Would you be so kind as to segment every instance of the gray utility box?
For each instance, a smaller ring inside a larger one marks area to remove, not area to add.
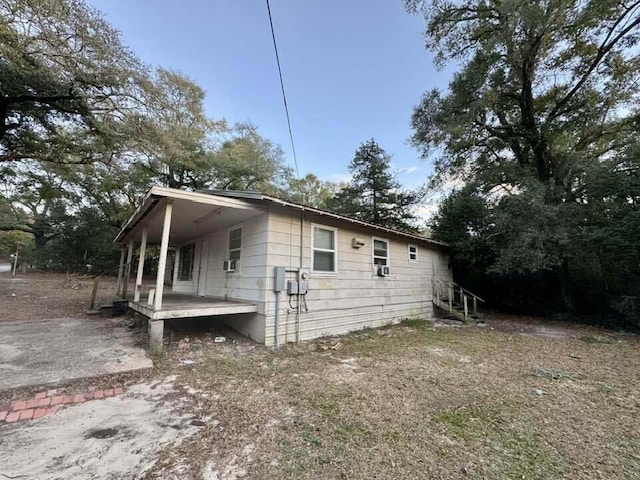
[[[289,280],[287,286],[287,295],[306,295],[308,291],[308,282],[304,281],[300,282],[293,280]]]
[[[275,266],[274,269],[274,286],[273,288],[274,292],[279,292],[284,290],[285,284],[285,267],[279,267]]]

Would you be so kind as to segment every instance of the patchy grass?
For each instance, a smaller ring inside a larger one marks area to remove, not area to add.
[[[538,367],[533,368],[533,375],[537,377],[546,378],[552,380],[575,379],[576,375],[574,372],[566,371],[560,369],[552,368]]]
[[[590,479],[634,478],[640,470],[640,429],[638,425],[640,389],[640,342],[637,336],[610,334],[615,343],[587,343],[581,338],[599,333],[586,327],[565,327],[561,335],[549,336],[549,326],[541,337],[512,328],[493,330],[489,327],[434,328],[427,323],[410,320],[389,328],[362,331],[340,338],[340,349],[321,349],[319,342],[284,347],[279,352],[261,347],[246,352],[228,345],[194,354],[195,364],[189,367],[180,366],[176,352],[163,355],[157,365],[158,375],[176,374],[179,382],[201,392],[201,397],[193,405],[194,413],[207,422],[198,435],[163,453],[147,478],[170,478],[176,471],[184,478],[199,478],[206,467],[217,472],[220,478],[233,478],[228,472],[242,472],[243,478],[306,479],[428,478],[451,479],[540,479],[557,478]]]
[[[590,335],[585,335],[579,338],[583,341],[587,343],[594,344],[609,344],[614,343],[613,340],[605,336],[592,334],[588,334]]]

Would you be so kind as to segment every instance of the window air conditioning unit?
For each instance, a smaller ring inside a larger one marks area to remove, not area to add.
[[[390,275],[390,268],[387,266],[381,266],[381,265],[377,267],[377,275],[381,277],[385,277]]]
[[[223,270],[226,272],[232,272],[237,270],[237,261],[235,260],[225,260],[223,263]]]

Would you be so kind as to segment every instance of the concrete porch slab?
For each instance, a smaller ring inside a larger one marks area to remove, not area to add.
[[[109,320],[95,319],[56,319],[43,321],[0,324],[0,391],[10,389],[35,385],[55,384],[70,380],[150,368],[153,364],[143,348],[136,346],[131,332],[125,328],[114,326]]]

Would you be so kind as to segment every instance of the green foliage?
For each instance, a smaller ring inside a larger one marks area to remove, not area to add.
[[[300,179],[292,178],[289,182],[290,187],[287,197],[289,200],[319,209],[328,209],[332,199],[340,189],[337,184],[320,180],[314,174],[308,174]]]
[[[427,156],[436,156],[436,168],[431,185],[441,186],[452,180],[465,187],[445,200],[432,226],[433,234],[454,244],[454,268],[470,279],[493,300],[516,299],[512,307],[575,311],[593,314],[606,312],[619,296],[640,294],[640,251],[636,240],[640,231],[640,193],[636,106],[639,98],[640,52],[637,47],[640,30],[640,3],[625,4],[616,1],[538,0],[527,2],[423,0],[405,0],[408,11],[423,13],[427,23],[427,46],[436,53],[439,66],[452,59],[461,65],[445,93],[435,90],[426,93],[412,115],[413,142]]]
[[[354,218],[390,228],[413,232],[417,231],[415,225],[415,217],[411,209],[419,200],[417,193],[401,191],[399,182],[395,179],[390,171],[390,156],[372,139],[361,144],[349,166],[349,170],[352,175],[351,182],[339,191],[328,204],[330,210]]]
[[[131,105],[136,88],[136,78],[141,68],[134,56],[121,44],[119,34],[95,11],[79,0],[1,0],[0,5],[0,163],[30,160],[53,163],[82,163],[109,159],[105,155],[119,143],[123,115]]]
[[[280,147],[260,135],[256,127],[248,123],[227,126],[226,121],[209,119],[204,110],[205,94],[201,87],[182,74],[161,68],[147,68],[121,43],[119,35],[98,12],[79,0],[0,0],[0,186],[4,194],[0,201],[0,247],[10,249],[16,238],[31,238],[35,249],[28,259],[36,268],[87,271],[112,272],[119,257],[111,242],[119,228],[133,210],[143,194],[154,184],[185,189],[253,189],[285,197],[293,179]]]

